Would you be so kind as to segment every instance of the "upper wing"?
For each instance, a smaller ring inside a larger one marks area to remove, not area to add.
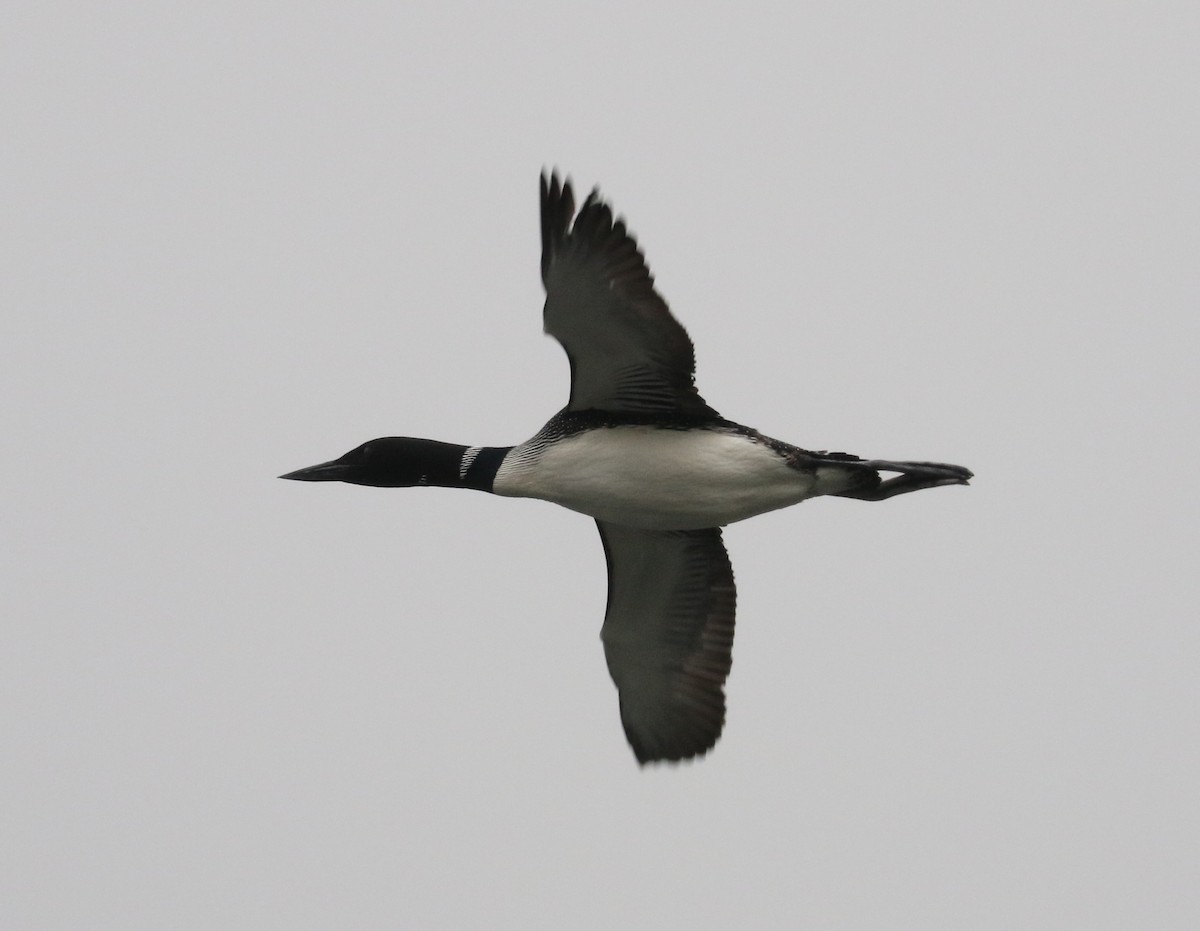
[[[567,409],[717,416],[693,387],[694,355],[692,343],[653,286],[653,279],[632,236],[593,190],[576,217],[571,182],[560,183],[557,175],[541,176],[542,276],[547,295],[544,311],[544,330],[562,343],[571,364],[571,392]]]
[[[730,669],[736,597],[733,575],[719,528],[689,531],[648,531],[597,521],[607,556],[609,577],[607,612],[601,635],[610,674],[618,688],[622,721],[627,738],[639,762],[677,761],[706,753],[716,742],[724,725],[725,701],[722,687]]]

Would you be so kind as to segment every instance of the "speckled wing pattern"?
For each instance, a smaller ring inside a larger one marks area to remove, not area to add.
[[[608,605],[601,635],[610,674],[619,692],[621,720],[638,762],[677,761],[706,753],[717,741],[725,720],[724,682],[730,670],[736,598],[733,574],[719,528],[689,531],[650,531],[597,521],[608,562]]]
[[[694,351],[689,337],[655,289],[651,275],[633,237],[594,189],[576,217],[571,183],[553,174],[541,177],[542,276],[547,294],[544,310],[544,329],[563,345],[571,364],[571,391],[566,410],[601,410],[626,413],[716,417],[694,386]]]

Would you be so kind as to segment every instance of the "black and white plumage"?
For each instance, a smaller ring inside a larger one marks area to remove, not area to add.
[[[963,467],[939,463],[862,459],[848,454],[810,451],[779,441],[717,415],[695,389],[693,344],[656,290],[637,243],[594,190],[576,214],[571,184],[554,174],[541,177],[542,276],[546,291],[543,328],[563,345],[571,365],[569,403],[529,440],[514,447],[476,447],[403,437],[375,439],[332,461],[290,473],[282,478],[394,487],[422,485],[471,488],[505,496],[540,498],[588,515],[597,521],[608,565],[608,603],[601,634],[609,671],[618,690],[623,728],[639,762],[678,761],[706,753],[717,741],[725,721],[724,682],[730,670],[736,596],[732,570],[721,536],[721,526],[819,495],[878,500],[925,488],[967,483],[973,474]]]

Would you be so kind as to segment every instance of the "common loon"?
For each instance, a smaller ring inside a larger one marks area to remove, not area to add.
[[[617,689],[624,732],[639,763],[678,761],[702,755],[715,746],[725,720],[724,682],[730,670],[736,595],[732,569],[721,538],[721,526],[823,494],[874,502],[924,488],[968,483],[973,473],[960,465],[864,459],[846,453],[804,450],[721,417],[695,389],[693,344],[657,291],[636,241],[594,188],[576,215],[572,185],[555,172],[540,178],[544,330],[563,345],[571,367],[570,401],[534,437],[514,447],[478,447],[405,437],[372,439],[335,460],[288,473],[281,478],[389,487],[430,486],[469,488],[506,496],[540,498],[595,518],[609,567],[607,607],[601,633],[608,667]]]

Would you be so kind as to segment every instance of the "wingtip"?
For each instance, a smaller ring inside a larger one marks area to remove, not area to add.
[[[563,172],[560,168],[543,166],[539,176],[539,183],[540,191],[543,201],[550,200],[554,201],[566,200],[572,204],[571,214],[574,215],[573,181],[569,173]],[[600,189],[598,185],[592,187],[581,207],[581,211],[592,205],[607,207]]]
[[[699,749],[682,751],[650,752],[644,748],[632,747],[639,768],[644,769],[657,765],[663,765],[673,767],[695,763],[705,758],[714,748],[720,735],[711,742]]]
[[[564,193],[570,195],[573,185],[570,175],[561,171],[558,167],[543,167],[539,177],[541,194],[545,197],[553,195],[556,199]]]

